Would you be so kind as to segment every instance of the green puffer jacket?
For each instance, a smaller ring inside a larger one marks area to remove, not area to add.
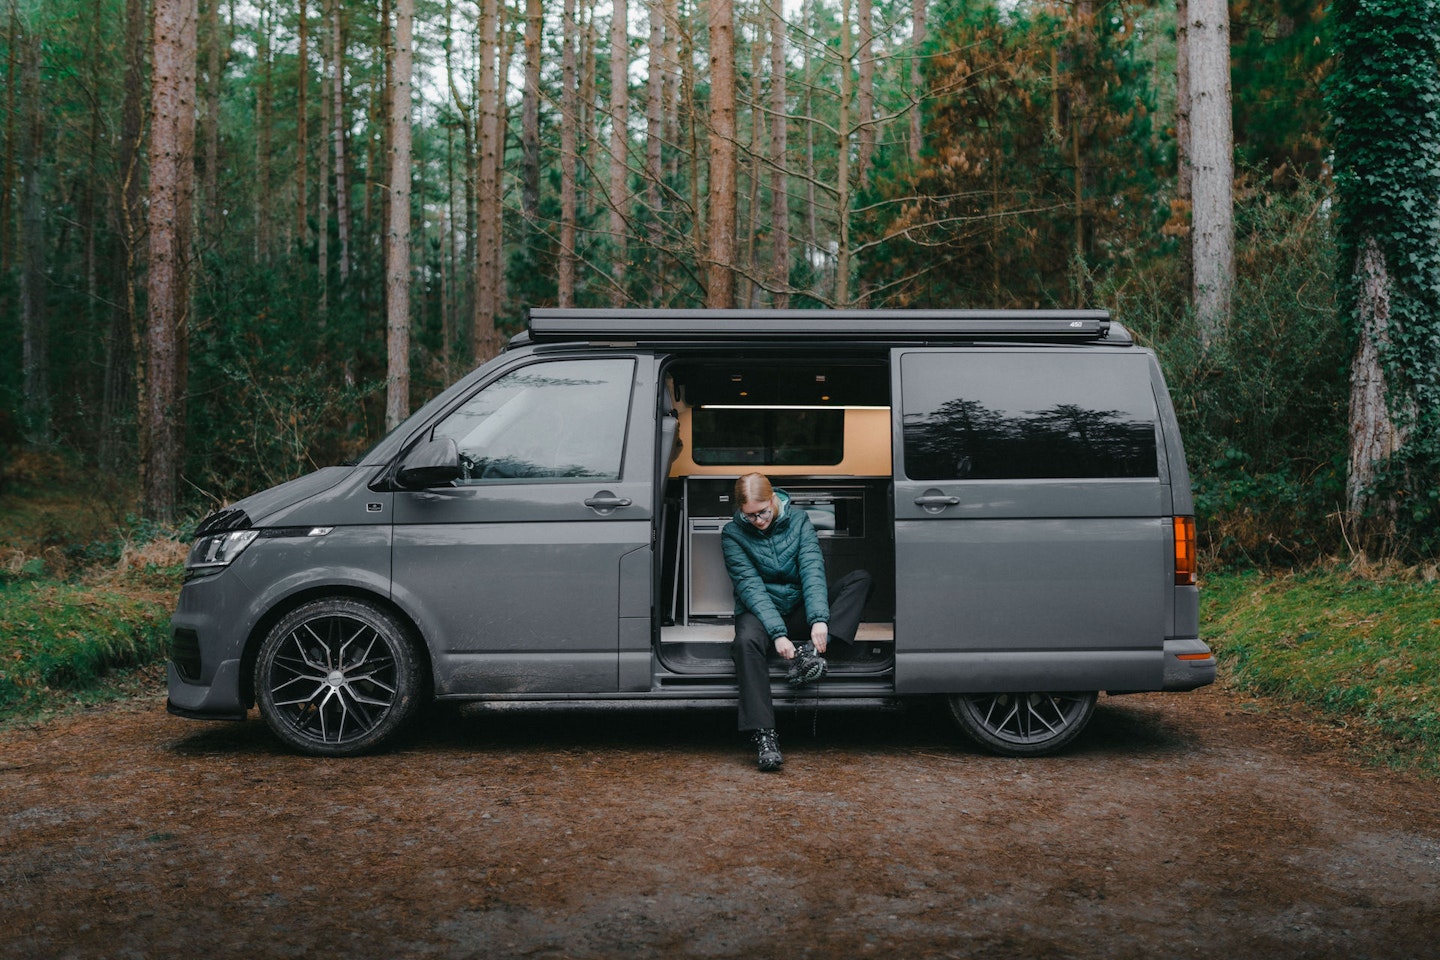
[[[762,531],[744,519],[737,505],[733,520],[722,531],[723,556],[736,593],[736,614],[749,611],[760,619],[772,640],[788,635],[783,617],[803,600],[809,625],[829,621],[828,590],[823,558],[815,531],[807,513],[800,509],[790,510],[788,494],[778,488],[775,492],[780,505],[777,515],[767,529]]]

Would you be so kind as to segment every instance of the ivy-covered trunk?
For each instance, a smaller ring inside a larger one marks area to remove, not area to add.
[[[1377,467],[1390,459],[1404,444],[1407,431],[1391,417],[1388,405],[1389,394],[1381,353],[1390,347],[1389,329],[1391,280],[1384,253],[1372,235],[1359,253],[1354,269],[1356,281],[1355,317],[1359,332],[1351,367],[1350,418],[1350,443],[1347,488],[1350,510],[1358,515],[1365,511],[1370,490],[1375,484]]]
[[[1351,512],[1370,534],[1368,546],[1401,545],[1424,551],[1440,543],[1440,115],[1435,94],[1440,88],[1440,0],[1338,0],[1335,6],[1337,66],[1331,82],[1341,262],[1350,278],[1345,317],[1356,340],[1351,373],[1349,495]]]

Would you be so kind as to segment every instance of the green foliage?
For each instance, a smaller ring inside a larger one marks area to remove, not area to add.
[[[1177,308],[1172,289],[1185,282],[1169,263],[1125,274],[1102,286],[1097,295],[1147,343],[1156,347],[1176,404],[1195,490],[1200,534],[1211,563],[1299,563],[1343,549],[1342,529],[1332,518],[1343,504],[1349,345],[1335,312],[1334,238],[1327,212],[1329,194],[1320,184],[1299,180],[1293,193],[1257,193],[1244,198],[1237,210],[1237,275],[1231,322],[1209,351],[1201,350],[1194,313]]]
[[[40,169],[43,215],[39,238],[26,237],[20,219],[18,166],[31,109],[19,96],[21,84],[0,82],[0,108],[5,110],[3,162],[12,194],[5,210],[13,219],[0,225],[9,270],[0,277],[0,442],[19,434],[10,411],[20,411],[21,334],[19,295],[21,248],[34,241],[45,248],[44,309],[48,320],[50,404],[56,441],[68,447],[99,452],[126,430],[106,403],[132,390],[129,381],[108,382],[94,373],[105,368],[106,357],[128,353],[130,336],[121,319],[120,306],[125,302],[122,237],[109,211],[114,209],[121,180],[118,127],[124,91],[123,0],[49,0],[43,3],[20,3],[20,36],[9,35],[10,3],[0,18],[7,29],[0,39],[0,62],[10,68],[26,33],[38,39],[41,51],[40,124],[43,141]]]
[[[1339,261],[1350,276],[1342,312],[1354,325],[1360,293],[1357,260],[1366,243],[1375,242],[1382,252],[1389,272],[1389,342],[1379,345],[1392,416],[1410,435],[1386,468],[1372,502],[1393,502],[1399,534],[1423,555],[1440,550],[1440,0],[1335,0],[1337,66],[1327,88],[1334,119],[1334,144],[1339,215]]]
[[[1320,86],[1331,65],[1331,31],[1333,24],[1327,0],[1231,0],[1232,98],[1237,158],[1273,184],[1287,185],[1292,178],[1315,179],[1326,175],[1329,145],[1324,133],[1328,117]]]
[[[297,281],[282,271],[264,275],[245,270],[232,275],[217,264],[201,299],[201,316],[191,335],[191,383],[187,477],[210,505],[227,502],[311,470],[355,456],[383,432],[383,368],[378,364],[384,350],[376,345],[383,332],[363,304],[344,300],[329,312],[323,324],[312,314]],[[414,373],[422,391],[443,375],[431,365],[417,364]]]
[[[1343,549],[1335,513],[1341,503],[1347,344],[1334,294],[1333,261],[1354,262],[1350,227],[1337,236],[1317,177],[1330,149],[1321,126],[1325,106],[1349,105],[1335,131],[1345,224],[1380,224],[1393,262],[1410,264],[1396,312],[1400,333],[1390,359],[1417,400],[1414,442],[1387,477],[1417,550],[1440,550],[1440,427],[1435,426],[1435,192],[1425,185],[1437,165],[1433,0],[1231,0],[1237,154],[1251,162],[1240,209],[1241,259],[1233,331],[1210,355],[1199,354],[1186,302],[1182,205],[1174,210],[1174,2],[1130,0],[1085,5],[1033,0],[932,2],[922,90],[910,90],[909,1],[877,2],[876,113],[885,117],[867,188],[850,199],[851,244],[869,306],[1107,306],[1160,349],[1184,424],[1211,559],[1285,561]],[[308,59],[298,57],[296,5],[221,7],[218,39],[201,19],[196,255],[189,341],[185,491],[193,511],[354,454],[381,434],[385,362],[382,237],[385,222],[384,43],[378,8],[342,4],[350,271],[342,278],[326,70],[331,25],[310,3]],[[134,476],[135,332],[144,312],[142,277],[125,260],[121,113],[127,90],[145,95],[145,76],[126,76],[122,0],[56,0],[22,5],[43,42],[44,204],[52,403],[58,440],[114,504],[115,478]],[[431,82],[418,83],[415,121],[412,397],[416,405],[468,367],[473,235],[473,103],[468,138],[443,71],[442,23],[451,16],[458,94],[473,94],[473,8],[421,3],[416,53]],[[503,158],[505,291],[497,322],[504,335],[517,330],[525,305],[554,303],[559,249],[558,130],[579,124],[578,304],[608,306],[619,245],[607,216],[609,47],[603,6],[585,12],[581,82],[589,85],[578,117],[561,117],[557,9],[548,7],[541,67],[539,207],[532,220],[520,208],[520,111],[512,100]],[[822,307],[835,287],[839,157],[857,147],[857,58],[841,69],[838,4],[827,0],[788,10],[792,307]],[[669,93],[658,206],[652,208],[644,168],[644,30],[632,30],[631,191],[625,299],[653,307],[701,303],[708,80],[702,67]],[[749,14],[737,18],[743,164],[737,229],[753,277],[769,276],[768,56]],[[3,234],[12,258],[0,281],[0,444],[19,441],[18,219],[12,206]],[[14,562],[24,578],[114,554],[113,545],[71,557],[45,543]],[[681,5],[680,60],[703,65],[707,40],[702,6]],[[210,43],[225,51],[218,85],[216,191],[209,190]],[[1328,39],[1342,20],[1351,24],[1336,42],[1359,51],[1320,101],[1316,87],[1332,61]],[[909,109],[924,112],[928,151],[916,168],[907,151]],[[23,127],[30,108],[2,89],[6,138]],[[842,76],[851,86],[847,137],[839,134]],[[297,140],[300,85],[307,91],[306,142]],[[7,63],[18,41],[5,26],[0,60]],[[297,223],[302,168],[308,222]]]
[[[1405,572],[1366,578],[1342,569],[1321,569],[1299,574],[1242,574],[1207,578],[1202,586],[1202,618],[1206,635],[1230,679],[1242,689],[1303,704],[1384,738],[1377,752],[1384,761],[1440,777],[1440,585],[1431,566],[1423,577]]]
[[[1154,127],[1155,92],[1137,18],[1146,11],[1137,3],[1107,4],[1088,22],[1054,4],[1022,3],[1003,9],[991,3],[958,1],[937,7],[925,63],[928,87],[946,92],[927,105],[926,150],[918,170],[897,161],[881,168],[873,195],[861,201],[875,210],[858,228],[877,242],[862,274],[879,296],[896,305],[1072,306],[1090,303],[1088,286],[1096,279],[1167,242],[1160,235],[1171,154]]]

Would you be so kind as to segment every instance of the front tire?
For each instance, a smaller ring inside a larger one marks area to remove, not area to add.
[[[985,749],[1003,756],[1030,757],[1053,753],[1065,747],[1079,735],[1093,714],[1098,694],[1094,691],[1066,693],[1013,693],[957,694],[947,698],[953,719],[967,735]]]
[[[388,612],[371,603],[351,598],[329,598],[306,603],[277,622],[259,648],[255,671],[255,687],[260,713],[271,730],[290,747],[311,755],[345,757],[372,751],[393,738],[418,711],[424,686],[417,650],[406,629]]]

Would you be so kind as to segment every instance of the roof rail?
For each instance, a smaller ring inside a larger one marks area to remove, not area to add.
[[[971,340],[1097,341],[1107,338],[1111,321],[1107,310],[807,310],[623,309],[531,308],[527,326],[533,341],[608,340],[663,342],[730,340],[759,341],[822,339],[833,341],[838,338],[862,341]]]

